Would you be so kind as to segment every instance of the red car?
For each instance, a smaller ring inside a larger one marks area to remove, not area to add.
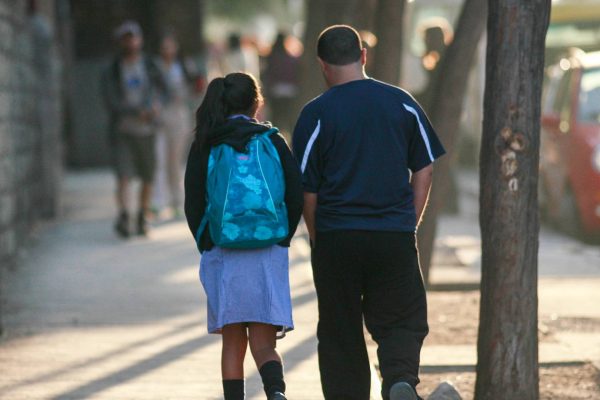
[[[563,58],[557,66],[549,67],[542,108],[542,124],[540,174],[540,198],[543,209],[550,222],[569,233],[590,236],[600,235],[600,52],[585,53],[580,50],[572,50],[568,58]]]

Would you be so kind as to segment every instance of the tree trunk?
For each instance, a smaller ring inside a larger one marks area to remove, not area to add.
[[[317,56],[316,41],[321,31],[330,24],[331,18],[327,15],[330,0],[308,0],[306,3],[306,26],[303,39],[304,45],[304,52],[300,61],[300,82],[301,82],[297,108],[301,109],[306,102],[317,95],[325,89],[325,85],[321,75],[317,61]]]
[[[429,283],[429,273],[434,246],[435,235],[437,226],[437,216],[442,208],[449,189],[451,156],[458,137],[458,132],[464,99],[470,72],[481,36],[485,27],[485,16],[487,8],[487,0],[465,0],[458,20],[454,38],[444,54],[429,86],[424,106],[448,154],[436,162],[432,188],[428,205],[423,222],[419,229],[418,236],[420,262],[425,282]]]
[[[352,26],[358,30],[374,31],[376,11],[378,4],[381,0],[360,0],[356,2],[353,12],[351,11]],[[403,2],[406,0],[399,0]]]
[[[374,50],[374,62],[372,68],[372,74],[374,78],[387,82],[396,86],[400,79],[403,32],[404,25],[403,19],[405,4],[405,0],[379,0],[376,14],[375,33],[378,39],[378,43]]]
[[[480,400],[512,399],[533,400],[539,397],[537,318],[537,264],[539,225],[537,204],[540,116],[540,102],[544,61],[544,44],[551,4],[551,0],[490,0],[482,144],[480,158],[480,222],[482,238],[482,267],[480,321],[478,343],[478,359],[475,399]]]

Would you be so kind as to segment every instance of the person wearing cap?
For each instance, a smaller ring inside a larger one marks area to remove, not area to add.
[[[428,118],[413,97],[402,89],[367,77],[364,71],[367,55],[357,31],[348,26],[331,26],[321,33],[317,45],[318,61],[329,89],[303,108],[293,133],[293,150],[301,168],[304,190],[304,216],[311,242],[313,275],[318,298],[319,319],[317,331],[320,375],[325,399],[347,399],[368,400],[370,396],[370,369],[363,331],[363,321],[378,346],[377,354],[382,378],[382,398],[394,400],[416,400],[420,353],[423,341],[428,332],[426,295],[418,261],[415,232],[424,211],[432,180],[433,161],[445,153]]]
[[[145,56],[142,51],[143,41],[142,30],[136,21],[126,21],[115,30],[115,37],[121,50],[103,74],[101,83],[104,100],[110,116],[110,140],[113,162],[117,180],[116,200],[119,209],[115,229],[118,235],[125,238],[131,235],[128,207],[129,184],[132,178],[139,177],[141,181],[139,197],[139,208],[137,216],[135,234],[146,235],[148,231],[147,214],[149,210],[155,169],[155,140],[159,102],[165,91],[165,86],[160,73],[150,57]]]

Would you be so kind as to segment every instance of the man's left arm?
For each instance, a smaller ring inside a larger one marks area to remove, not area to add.
[[[321,173],[320,163],[319,138],[321,126],[321,121],[309,112],[305,108],[301,114],[294,130],[293,139],[293,151],[301,170],[304,193],[304,202],[303,215],[309,234],[310,240],[314,245],[316,232],[315,223],[315,216],[317,205],[318,190],[320,185]]]
[[[433,164],[429,164],[429,165],[413,173],[411,179],[410,183],[412,187],[414,196],[414,204],[416,216],[417,226],[418,227],[422,219],[427,203],[432,182]]]

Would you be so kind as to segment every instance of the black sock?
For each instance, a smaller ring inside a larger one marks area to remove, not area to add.
[[[261,376],[265,392],[268,398],[272,395],[277,392],[285,393],[286,386],[283,377],[283,367],[281,363],[273,360],[265,363],[260,367],[259,372]]]
[[[224,400],[244,400],[245,395],[244,384],[244,379],[232,379],[230,380],[223,380]]]

